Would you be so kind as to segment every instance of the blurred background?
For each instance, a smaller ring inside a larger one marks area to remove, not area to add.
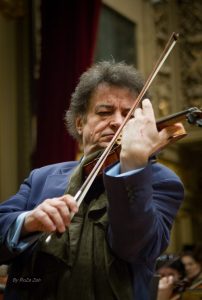
[[[64,123],[64,114],[68,107],[71,94],[74,90],[80,76],[93,62],[113,59],[126,62],[133,65],[141,71],[146,79],[149,74],[172,32],[178,32],[180,37],[175,47],[153,83],[150,90],[157,119],[193,106],[202,108],[202,2],[197,0],[69,0],[0,0],[0,201],[3,201],[17,191],[20,183],[29,174],[30,170],[47,164],[69,160],[74,160],[78,155],[79,149],[67,132]],[[174,170],[183,180],[185,187],[185,200],[177,216],[172,232],[170,245],[167,251],[172,253],[180,251],[184,247],[202,242],[202,129],[195,126],[186,125],[187,137],[168,147],[160,153],[159,160]]]

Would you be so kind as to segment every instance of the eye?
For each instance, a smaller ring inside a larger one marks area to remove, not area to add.
[[[128,115],[129,111],[130,110],[126,111],[123,115],[124,118]],[[130,119],[134,118],[134,116],[135,115],[131,114]]]
[[[100,111],[96,113],[101,116],[106,116],[111,114],[111,111]]]

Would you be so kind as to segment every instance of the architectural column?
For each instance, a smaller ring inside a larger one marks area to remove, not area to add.
[[[17,143],[18,145],[17,136],[17,113],[16,115],[17,107],[17,75],[16,52],[16,21],[7,19],[0,15],[0,71],[1,69],[0,76],[0,201],[2,201],[17,190]]]

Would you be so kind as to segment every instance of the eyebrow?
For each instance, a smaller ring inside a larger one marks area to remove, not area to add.
[[[113,105],[107,104],[100,104],[96,106],[95,109],[96,113],[99,109],[104,109],[102,108],[107,109],[112,109],[115,107]]]

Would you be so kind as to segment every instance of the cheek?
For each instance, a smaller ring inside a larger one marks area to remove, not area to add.
[[[93,136],[100,134],[108,127],[109,123],[109,121],[107,120],[102,120],[95,118],[97,119],[93,119],[89,122],[88,123],[88,131],[90,135],[90,136],[94,137]]]
[[[199,271],[201,269],[200,265],[197,264],[194,266],[195,270]]]
[[[83,130],[83,140],[86,141],[90,140],[90,138],[92,135],[91,127],[89,126],[85,126]]]
[[[196,271],[196,266],[195,265],[191,265],[188,267],[188,271],[191,272],[191,273]]]
[[[87,143],[93,140],[95,135],[97,131],[100,131],[97,128],[99,124],[97,121],[92,118],[93,119],[87,120],[87,121],[83,128],[83,140],[86,144],[87,141]]]

